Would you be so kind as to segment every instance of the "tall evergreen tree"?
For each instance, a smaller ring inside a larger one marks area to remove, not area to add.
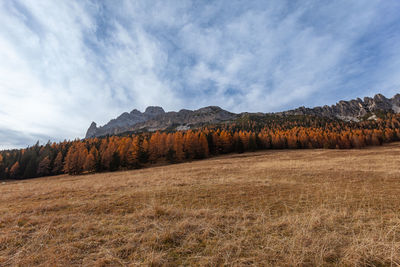
[[[51,167],[50,164],[51,162],[49,156],[45,156],[40,162],[37,169],[37,175],[40,176],[46,176],[50,174]]]

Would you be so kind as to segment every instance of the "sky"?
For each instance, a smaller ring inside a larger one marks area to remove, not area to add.
[[[200,108],[204,106],[216,105],[233,112],[275,112],[303,106],[312,107],[381,93],[389,97],[400,92],[400,0],[314,0],[228,1],[142,0],[129,1],[41,0],[0,0],[0,149],[19,148],[33,145],[38,141],[43,142],[83,138],[91,122],[103,125],[123,112],[135,109],[143,110],[150,105],[162,106],[166,111]]]

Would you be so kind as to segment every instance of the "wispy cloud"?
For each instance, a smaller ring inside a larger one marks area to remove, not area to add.
[[[36,142],[83,137],[86,129],[92,120],[102,124],[121,113],[136,108],[143,109],[148,105],[159,105],[168,110],[178,110],[182,108],[197,108],[207,105],[218,105],[233,111],[276,111],[303,105],[309,106],[334,103],[339,100],[381,92],[390,96],[398,91],[400,84],[400,57],[397,46],[400,40],[399,2],[394,0],[329,1],[324,3],[317,1],[219,1],[203,3],[196,1],[121,1],[117,3],[110,1],[28,1],[13,0],[0,2],[0,148],[25,146]]]

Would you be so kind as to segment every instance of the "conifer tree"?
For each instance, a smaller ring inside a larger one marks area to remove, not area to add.
[[[191,130],[187,131],[184,137],[184,143],[183,145],[186,156],[186,158],[191,159],[195,158],[196,157],[199,150],[198,139],[195,133]]]
[[[126,154],[126,159],[127,167],[130,168],[134,168],[139,166],[139,149],[138,144],[139,142],[137,137],[134,137],[132,141],[129,144]]]
[[[177,162],[179,162],[183,161],[185,156],[183,148],[183,136],[181,132],[176,132],[174,135],[174,144],[173,149],[175,152],[175,157]]]
[[[159,132],[158,131],[150,137],[149,144],[149,158],[150,162],[156,162],[158,158],[160,158],[162,154],[161,151],[161,136]]]
[[[145,137],[139,144],[138,148],[139,152],[139,158],[138,158],[140,163],[147,163],[148,161],[149,156],[148,153],[149,149],[149,145],[147,140]]]
[[[86,158],[85,161],[83,168],[85,172],[86,171],[90,173],[95,171],[96,169],[96,162],[95,157],[93,153],[89,153]]]
[[[101,162],[104,169],[109,170],[111,169],[111,163],[113,159],[115,153],[119,153],[117,151],[117,146],[115,140],[115,138],[110,138],[108,143],[103,153],[102,152]]]
[[[202,158],[207,158],[209,156],[209,152],[208,143],[206,136],[205,137],[204,133],[200,133],[199,138],[199,142],[198,140],[199,146],[199,157]]]
[[[16,161],[12,166],[10,169],[10,177],[14,179],[16,178],[20,178],[17,176],[19,175],[20,165],[18,161]]]
[[[37,173],[38,176],[46,176],[50,174],[50,164],[51,162],[49,156],[45,156],[40,162],[38,166]]]
[[[63,157],[61,151],[59,151],[55,159],[54,160],[53,166],[52,173],[56,175],[61,173],[63,169]]]
[[[77,141],[73,144],[69,150],[65,159],[64,170],[66,172],[74,175],[82,173],[84,169],[84,165],[88,154],[87,150],[85,146],[82,142]]]
[[[243,153],[244,151],[244,146],[242,140],[237,132],[235,132],[233,138],[235,148],[234,146],[234,148],[235,152],[239,153]]]

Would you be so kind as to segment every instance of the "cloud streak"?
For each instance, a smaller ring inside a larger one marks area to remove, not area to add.
[[[399,2],[394,0],[342,1],[321,2],[312,1],[216,1],[209,3],[194,1],[120,1],[118,5],[111,1],[13,1],[0,1],[0,148],[21,147],[49,140],[56,141],[83,137],[86,129],[92,120],[102,124],[121,113],[135,108],[142,109],[149,105],[161,105],[167,110],[193,109],[208,105],[217,105],[232,111],[277,111],[303,105],[310,106],[334,103],[339,100],[374,94],[379,92],[390,96],[398,92],[400,81],[400,56],[396,45],[400,40]]]

